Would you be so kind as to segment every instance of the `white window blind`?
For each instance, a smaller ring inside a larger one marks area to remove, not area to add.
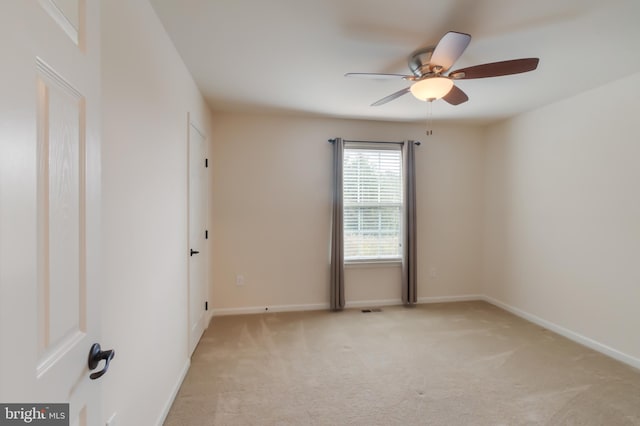
[[[345,260],[397,259],[401,257],[401,226],[402,196],[402,165],[401,150],[395,149],[346,148],[344,152],[343,171],[344,182],[343,186],[344,208],[344,252]]]

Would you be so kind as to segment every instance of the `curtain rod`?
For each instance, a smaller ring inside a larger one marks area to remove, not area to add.
[[[351,140],[344,140],[344,142],[357,143],[378,143],[391,144],[395,144],[404,145],[403,141],[398,142],[392,141],[393,142],[377,141],[371,141]],[[336,139],[328,139],[329,144],[330,143],[334,143]],[[421,145],[421,142],[417,141],[415,141],[415,145]]]

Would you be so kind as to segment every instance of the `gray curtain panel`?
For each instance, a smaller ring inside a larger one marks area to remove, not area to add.
[[[404,236],[402,268],[402,302],[406,305],[417,303],[417,243],[416,208],[416,190],[415,167],[415,142],[411,140],[404,142],[403,148],[404,194],[405,205],[404,220]]]
[[[344,143],[341,138],[335,138],[333,145],[333,195],[332,218],[331,257],[330,308],[335,311],[343,309],[345,305],[344,288],[344,259],[343,236],[343,159]]]

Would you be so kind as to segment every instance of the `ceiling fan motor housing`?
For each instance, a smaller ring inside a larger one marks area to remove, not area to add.
[[[413,74],[417,77],[421,77],[432,72],[430,65],[430,61],[435,48],[435,46],[431,46],[422,48],[415,51],[409,56],[408,63],[409,68]]]

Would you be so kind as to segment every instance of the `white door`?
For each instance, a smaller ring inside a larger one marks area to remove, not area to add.
[[[0,51],[2,58],[0,71],[0,403],[70,403],[70,425],[97,425],[101,423],[99,381],[90,379],[87,359],[92,344],[99,342],[100,219],[100,68],[99,3],[95,0],[11,0],[0,2]]]
[[[189,354],[193,352],[206,327],[206,318],[205,305],[207,301],[207,267],[206,238],[207,234],[206,225],[207,200],[206,169],[206,139],[202,132],[192,123],[189,123],[189,142],[188,146],[189,154],[189,243],[190,247],[189,256]]]

